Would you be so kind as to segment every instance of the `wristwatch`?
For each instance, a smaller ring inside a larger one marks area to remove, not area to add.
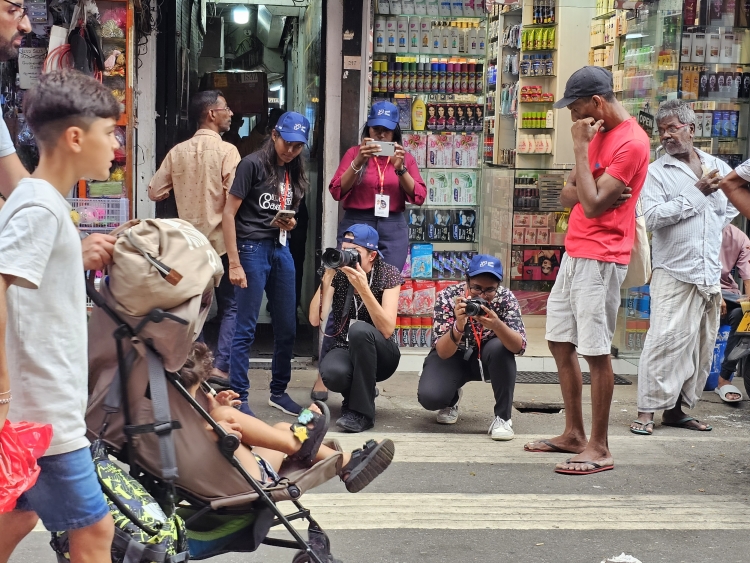
[[[407,173],[407,167],[404,165],[401,166],[403,167],[399,170],[397,170],[395,171],[396,175],[400,177]]]

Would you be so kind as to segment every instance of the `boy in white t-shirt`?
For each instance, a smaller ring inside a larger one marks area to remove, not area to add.
[[[54,430],[51,446],[39,462],[41,472],[35,485],[21,496],[14,511],[0,515],[0,563],[7,561],[18,542],[32,529],[40,517],[47,530],[69,532],[71,563],[109,561],[114,528],[112,520],[94,471],[84,419],[87,400],[87,332],[81,239],[69,213],[71,209],[64,196],[81,177],[107,180],[118,143],[113,134],[120,107],[109,90],[94,79],[69,69],[43,75],[38,85],[25,95],[24,112],[40,149],[40,163],[32,177],[21,181],[0,212],[0,428],[6,419],[51,424]]]

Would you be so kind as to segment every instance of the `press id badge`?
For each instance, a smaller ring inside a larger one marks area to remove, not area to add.
[[[279,238],[279,242],[282,246],[286,246],[287,238],[287,231],[280,229]]]
[[[374,215],[377,217],[382,217],[386,218],[389,217],[389,204],[390,196],[383,194],[375,194],[375,210]]]
[[[350,319],[349,322],[349,331],[353,325],[360,321],[357,319]],[[349,340],[349,332],[347,331],[346,341],[348,342]]]

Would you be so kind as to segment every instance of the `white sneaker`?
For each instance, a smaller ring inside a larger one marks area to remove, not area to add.
[[[498,441],[508,441],[514,439],[514,432],[512,428],[512,421],[510,420],[505,421],[498,416],[493,421],[489,429],[488,434],[490,434],[492,439]]]
[[[447,407],[443,409],[439,410],[436,419],[437,423],[442,424],[456,424],[458,417],[458,407],[463,394],[463,389],[459,387],[458,394],[458,399],[456,403],[452,406]]]

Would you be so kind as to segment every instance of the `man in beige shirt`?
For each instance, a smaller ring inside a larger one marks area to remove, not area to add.
[[[149,198],[155,201],[160,201],[168,197],[170,191],[174,189],[179,218],[188,221],[207,237],[221,258],[224,269],[224,275],[216,292],[219,320],[221,324],[214,363],[214,377],[228,378],[230,351],[235,328],[236,306],[234,288],[227,277],[229,270],[221,223],[227,191],[231,188],[240,156],[235,146],[222,140],[221,135],[230,129],[233,113],[219,90],[198,92],[192,99],[190,109],[191,117],[198,123],[198,129],[191,139],[175,146],[167,155],[149,184]]]

